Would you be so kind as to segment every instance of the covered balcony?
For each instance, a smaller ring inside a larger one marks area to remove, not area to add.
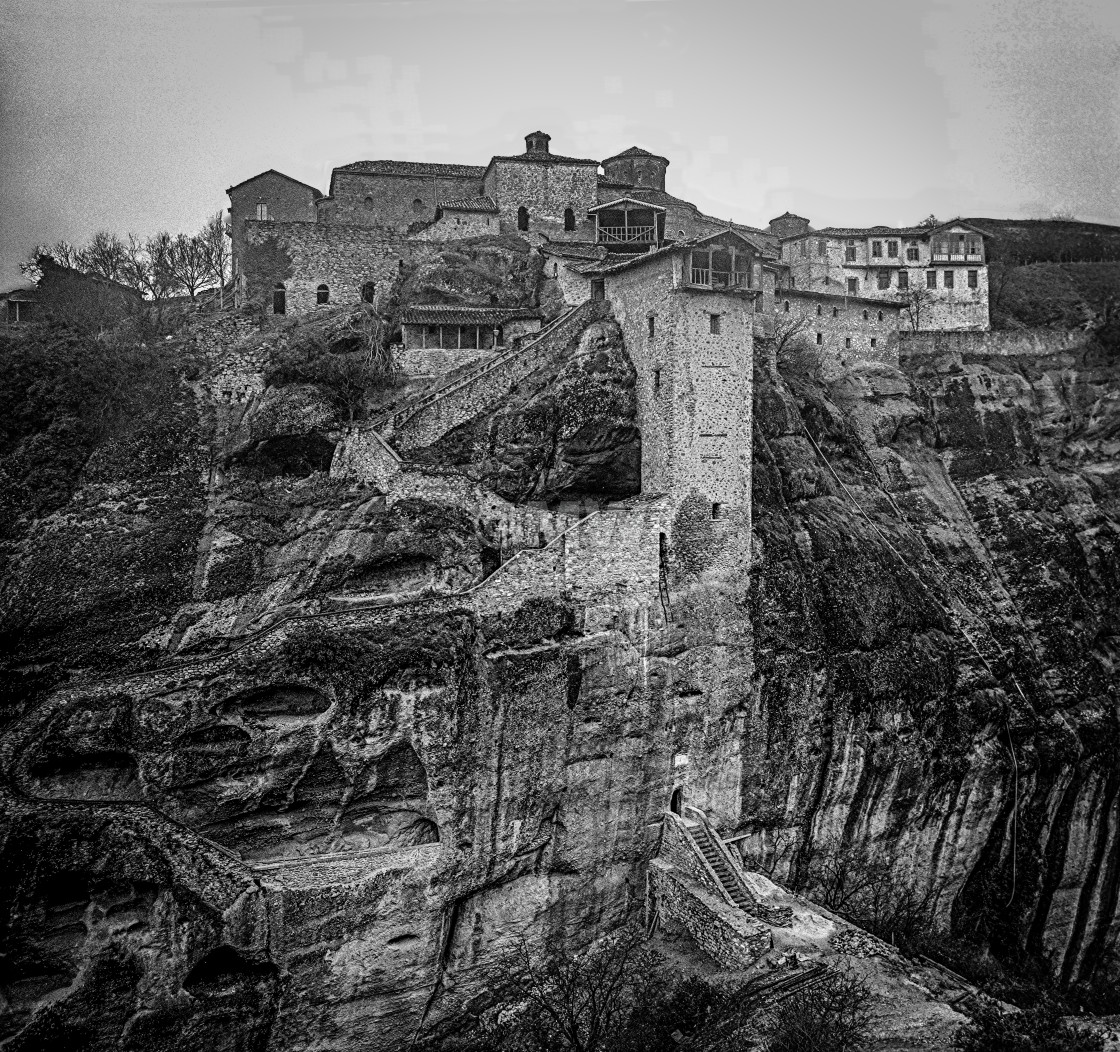
[[[652,203],[629,198],[622,198],[590,209],[588,215],[594,218],[596,225],[596,242],[607,247],[610,251],[646,251],[649,247],[659,245],[664,239],[664,225],[665,209]]]
[[[978,233],[953,231],[954,232],[935,235],[931,242],[931,262],[953,262],[982,264],[984,260],[983,239]]]
[[[688,282],[691,286],[716,289],[735,289],[748,290],[754,287],[752,272],[753,254],[734,243],[725,245],[717,243],[693,248],[689,253]]]

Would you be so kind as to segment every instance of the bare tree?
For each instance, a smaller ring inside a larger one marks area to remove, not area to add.
[[[901,303],[910,323],[912,330],[916,332],[920,330],[922,320],[928,313],[935,299],[932,292],[925,284],[912,284],[902,297]]]
[[[209,277],[215,281],[218,287],[220,305],[224,307],[224,289],[230,275],[231,257],[230,224],[220,211],[209,218],[201,231],[200,236],[205,247],[207,269]]]
[[[123,275],[126,262],[126,246],[118,236],[108,231],[103,230],[96,232],[91,240],[77,255],[77,269],[115,281],[119,281]]]
[[[145,297],[157,303],[167,298],[177,288],[177,281],[171,267],[170,261],[172,238],[167,232],[161,232],[144,239],[129,233],[126,245],[126,261],[123,281],[143,293]]]
[[[80,250],[71,243],[61,239],[52,246],[41,244],[35,246],[24,260],[19,263],[21,273],[36,282],[41,278],[42,274],[40,259],[45,256],[50,258],[60,265],[72,269],[81,269]]]
[[[211,273],[208,252],[208,246],[201,235],[189,235],[180,233],[171,239],[168,251],[168,266],[178,285],[194,300],[201,289],[206,286]]]
[[[942,225],[940,220],[935,215],[931,213],[915,225],[919,228],[926,229],[934,228]]]

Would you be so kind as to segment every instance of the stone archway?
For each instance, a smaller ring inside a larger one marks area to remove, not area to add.
[[[670,799],[669,810],[675,814],[682,815],[683,799],[683,787],[677,786],[673,791]]]

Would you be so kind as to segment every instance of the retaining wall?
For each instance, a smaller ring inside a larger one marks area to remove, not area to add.
[[[1042,329],[1029,330],[906,332],[900,333],[900,360],[904,361],[909,357],[926,354],[982,354],[1012,356],[1017,355],[1043,355],[1076,351],[1087,345],[1092,336],[1091,332],[1084,330],[1070,331]]]

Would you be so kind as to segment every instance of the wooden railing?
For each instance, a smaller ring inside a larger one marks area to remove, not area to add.
[[[656,234],[656,226],[602,226],[598,228],[600,242],[627,243],[655,243],[657,239]]]
[[[691,268],[690,284],[716,288],[750,288],[750,272],[731,272],[717,271],[701,268]]]
[[[983,262],[983,255],[974,253],[946,253],[936,252],[931,255],[932,262],[973,262],[978,264]]]

